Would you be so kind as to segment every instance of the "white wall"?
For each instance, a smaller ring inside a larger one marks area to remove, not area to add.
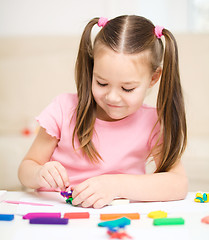
[[[188,23],[189,17],[188,19],[189,13],[189,8],[188,1],[186,0],[155,0],[157,1],[150,0],[144,1],[146,0],[142,1],[141,0],[140,9],[140,14],[147,17],[148,18],[156,25],[161,25],[170,30],[177,32],[184,32],[189,30],[189,21]]]
[[[104,16],[110,18],[124,14],[133,14],[142,15],[151,19],[155,25],[162,25],[173,31],[180,32],[187,31],[189,27],[188,18],[189,5],[187,0],[99,0],[52,0],[0,0],[0,36],[27,35],[67,35],[71,34],[76,35],[81,33],[85,25],[91,18],[95,17]]]
[[[112,17],[114,15],[136,13],[137,0],[125,1],[113,0],[103,0],[99,1],[95,0],[55,0],[0,0],[0,36],[9,35],[28,35],[65,34],[80,34],[83,29],[83,26],[92,18],[102,16]]]

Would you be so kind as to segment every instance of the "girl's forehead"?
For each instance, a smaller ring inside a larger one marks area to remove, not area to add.
[[[151,70],[150,65],[150,51],[148,50],[143,51],[139,53],[133,54],[126,54],[119,52],[117,52],[103,45],[98,47],[97,47],[94,52],[94,64],[101,63],[101,62],[105,64],[105,63],[110,64],[113,60],[114,65],[118,64],[116,63],[118,62],[125,63],[123,62],[129,63],[135,67],[138,68],[142,66],[147,68]]]
[[[104,44],[98,44],[94,49],[94,60],[104,57],[105,55],[114,56],[119,56],[124,57],[129,60],[135,62],[136,64],[139,63],[150,63],[151,53],[150,55],[150,50],[145,50],[141,52],[137,53],[129,54],[121,52],[118,52],[110,48],[103,45]]]
[[[94,57],[94,67],[93,71],[95,76],[105,79],[118,79],[118,78],[126,82],[128,78],[133,80],[138,79],[144,79],[145,77],[149,77],[151,74],[150,68],[147,62],[148,58],[147,53],[131,54],[127,54],[115,52],[115,51],[108,48],[103,48],[96,51]]]

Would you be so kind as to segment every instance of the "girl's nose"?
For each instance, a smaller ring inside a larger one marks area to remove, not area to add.
[[[113,90],[108,91],[108,93],[106,95],[106,99],[108,103],[116,103],[120,102],[120,95],[116,92],[118,91],[111,89]]]

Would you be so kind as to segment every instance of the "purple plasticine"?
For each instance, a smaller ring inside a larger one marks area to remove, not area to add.
[[[34,218],[29,220],[30,222],[30,224],[68,224],[68,219],[62,218]]]

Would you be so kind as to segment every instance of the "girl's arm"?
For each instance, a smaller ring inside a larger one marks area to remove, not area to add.
[[[125,197],[133,200],[146,201],[164,201],[177,200],[184,199],[187,193],[188,189],[188,180],[183,166],[180,160],[179,162],[174,165],[172,169],[168,172],[155,173],[151,174],[139,175],[120,175],[118,180],[121,184],[121,186],[118,193],[120,197]]]
[[[96,208],[100,208],[110,203],[115,197],[126,198],[137,201],[162,201],[179,200],[185,198],[187,191],[188,183],[184,168],[180,161],[174,165],[169,172],[157,173],[141,175],[118,174],[114,175],[103,175],[91,178],[78,185],[74,187],[73,196],[73,204],[77,205],[80,204],[84,207],[92,206]]]
[[[42,187],[55,189],[58,187],[62,189],[69,186],[69,182],[66,170],[59,162],[49,161],[57,145],[59,140],[47,134],[45,129],[41,127],[33,143],[28,152],[19,166],[18,175],[20,181],[24,186],[35,189]]]

